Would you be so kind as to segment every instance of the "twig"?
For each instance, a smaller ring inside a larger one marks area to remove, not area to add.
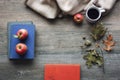
[[[105,61],[104,58],[104,54],[102,49],[100,45],[99,47],[100,53],[102,53],[103,60]],[[104,62],[103,63],[103,73],[105,73]]]

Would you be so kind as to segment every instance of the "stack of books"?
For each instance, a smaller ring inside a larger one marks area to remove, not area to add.
[[[11,59],[34,59],[34,55],[35,41],[35,25],[32,23],[34,22],[28,21],[24,22],[9,22],[7,26],[8,28],[8,58]],[[15,49],[17,44],[21,42],[20,40],[14,37],[15,34],[16,36],[16,34],[19,29],[26,29],[28,32],[28,36],[26,40],[22,42],[25,43],[27,45],[28,49],[25,55],[23,56],[21,56],[17,54]]]

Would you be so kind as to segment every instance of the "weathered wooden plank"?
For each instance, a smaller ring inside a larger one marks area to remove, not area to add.
[[[0,70],[1,70],[0,74],[1,74],[0,76],[1,80],[3,79],[1,78],[5,79],[10,78],[10,80],[18,80],[15,78],[20,78],[24,80],[24,79],[28,80],[28,79],[32,80],[33,79],[41,79],[43,80],[44,68],[44,64],[50,63],[53,64],[81,64],[81,77],[83,80],[87,80],[84,78],[87,78],[91,80],[97,79],[98,80],[106,78],[106,79],[109,78],[113,78],[117,80],[117,79],[119,80],[120,77],[119,76],[120,69],[119,69],[120,67],[119,60],[105,60],[105,73],[102,72],[102,68],[97,68],[99,67],[94,66],[90,69],[87,69],[87,68],[84,63],[85,63],[85,62],[79,54],[74,54],[76,55],[70,54],[65,54],[57,55],[59,54],[50,55],[52,54],[48,55],[44,54],[45,55],[37,55],[35,59],[36,60],[30,61],[8,61],[7,56],[8,55],[2,56],[0,57],[1,61],[0,62]],[[2,77],[4,76],[6,75],[6,77]],[[34,76],[31,76],[32,75]]]
[[[90,24],[89,26],[85,20],[82,25],[75,25],[72,20],[72,18],[67,18],[57,19],[53,21],[52,20],[50,21],[45,19],[28,8],[24,5],[25,0],[0,0],[0,80],[44,80],[44,64],[50,63],[53,64],[81,64],[81,80],[120,80],[120,75],[119,77],[120,69],[120,63],[119,65],[120,59],[120,53],[119,55],[120,49],[120,41],[119,37],[120,33],[120,27],[119,29],[120,23],[119,24],[120,18],[120,0],[117,3],[113,9],[110,13],[110,14],[103,18],[102,21],[109,30],[111,34],[112,33],[117,44],[116,45],[111,53],[108,53],[104,51],[105,65],[105,73],[102,72],[102,68],[98,68],[97,66],[93,66],[91,69],[87,69],[86,65],[85,64],[85,60],[82,59],[83,55],[82,51],[80,47],[83,43],[82,37],[85,36],[89,39],[91,37],[88,37],[90,30],[89,32]],[[7,22],[9,22],[10,21],[33,21],[33,22],[36,26],[36,50],[35,52],[36,56],[34,60],[32,61],[10,61],[7,56]]]

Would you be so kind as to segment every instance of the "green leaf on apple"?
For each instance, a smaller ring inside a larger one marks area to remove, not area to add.
[[[17,35],[13,35],[14,38],[18,38],[18,36]]]

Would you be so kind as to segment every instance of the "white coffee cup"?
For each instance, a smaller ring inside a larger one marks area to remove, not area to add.
[[[97,22],[101,17],[102,13],[105,12],[105,9],[97,7],[94,5],[90,7],[86,10],[86,20],[87,18],[88,22],[93,23]]]

